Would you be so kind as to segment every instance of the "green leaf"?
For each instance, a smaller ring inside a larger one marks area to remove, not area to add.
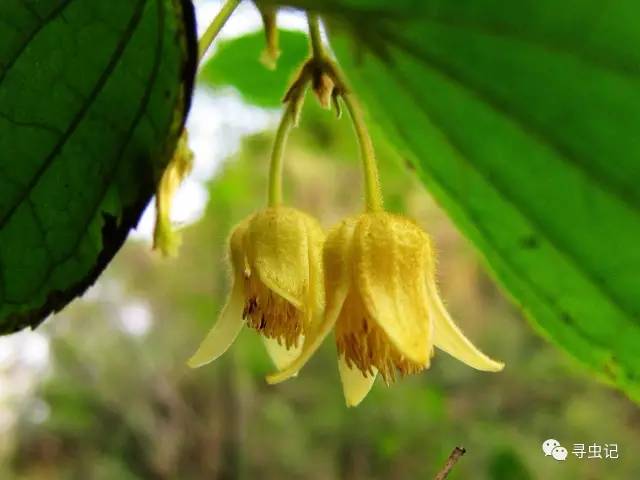
[[[51,312],[59,310],[94,281],[120,247],[131,228],[135,226],[174,147],[188,107],[194,75],[196,51],[194,19],[191,2],[176,0],[1,0],[0,5],[0,333],[9,333],[27,326],[36,326]]]
[[[264,33],[260,31],[220,43],[214,55],[205,64],[201,73],[201,80],[207,85],[218,88],[228,86],[236,88],[247,102],[262,107],[277,107],[281,104],[284,93],[295,71],[303,62],[308,55],[309,48],[306,34],[297,31],[279,30],[281,54],[275,70],[269,70],[259,60],[265,47]]]
[[[640,401],[640,135],[640,28],[640,4],[635,0],[622,0],[617,2],[530,0],[511,2],[503,0],[426,1],[334,0],[321,4],[331,30],[332,44],[355,92],[361,97],[382,138],[388,138],[415,167],[417,174],[487,261],[494,274],[546,336],[635,399]],[[298,5],[317,8],[316,2],[299,1]]]

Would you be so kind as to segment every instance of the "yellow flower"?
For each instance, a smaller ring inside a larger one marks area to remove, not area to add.
[[[323,252],[325,275],[326,306],[324,319],[309,336],[299,357],[285,369],[268,378],[271,383],[277,383],[297,373],[334,326],[339,357],[339,369],[347,404],[354,407],[366,396],[378,372],[388,384],[398,376],[420,372],[429,367],[434,345],[477,370],[500,371],[504,365],[491,359],[477,349],[462,333],[449,316],[437,291],[435,279],[435,260],[429,236],[410,220],[384,212],[372,212],[346,219],[328,233]]]
[[[322,266],[322,246],[325,234],[315,219],[295,209],[284,207],[272,207],[252,215],[235,227],[229,239],[230,261],[233,272],[233,284],[229,298],[220,315],[219,319],[188,363],[193,368],[209,363],[222,355],[233,342],[245,323],[259,332],[264,338],[267,349],[277,368],[283,369],[299,354],[305,334],[313,321],[319,319],[323,311],[324,293]]]
[[[180,234],[173,229],[170,218],[172,199],[176,191],[186,176],[191,172],[193,165],[193,154],[188,145],[188,138],[186,130],[184,130],[176,145],[176,149],[161,178],[156,191],[156,218],[153,237],[153,249],[158,250],[165,256],[175,256],[181,242]]]

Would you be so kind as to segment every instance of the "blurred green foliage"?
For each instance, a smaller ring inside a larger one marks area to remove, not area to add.
[[[220,42],[217,46],[215,53],[210,60],[205,63],[199,74],[200,78],[205,85],[209,85],[213,87],[234,86],[247,102],[262,107],[276,107],[281,104],[284,90],[294,74],[308,55],[309,44],[306,34],[298,31],[279,30],[279,41],[283,47],[274,70],[267,69],[259,60],[261,53],[265,47],[265,32],[259,31],[234,39]]]
[[[592,382],[584,371],[534,334],[487,277],[472,250],[405,165],[383,147],[380,152],[383,186],[390,209],[411,215],[433,236],[440,255],[439,276],[443,294],[455,318],[472,340],[508,365],[502,374],[478,373],[440,352],[429,371],[387,387],[379,383],[358,409],[345,408],[337,373],[335,347],[329,340],[298,377],[279,386],[267,386],[262,377],[273,369],[257,335],[248,329],[221,359],[196,371],[189,370],[184,363],[213,323],[228,291],[225,239],[233,224],[265,204],[267,163],[271,133],[247,137],[239,154],[227,160],[209,186],[210,201],[203,220],[186,229],[180,258],[163,261],[143,243],[129,243],[89,296],[43,327],[52,340],[53,371],[33,396],[49,405],[50,415],[40,423],[30,421],[32,402],[25,402],[7,457],[0,459],[0,478],[9,480],[74,479],[349,479],[432,479],[456,444],[468,449],[454,469],[450,479],[640,479],[640,460],[633,454],[640,442],[640,415],[636,407],[620,394]],[[285,165],[285,195],[289,202],[316,216],[327,227],[362,207],[359,166],[349,124],[319,110],[310,96],[300,129],[294,130]],[[539,445],[550,436],[564,443],[619,443],[620,460],[579,460],[572,455],[564,464],[544,456]],[[141,303],[152,311],[152,328],[145,336],[132,336],[119,327],[126,308]]]

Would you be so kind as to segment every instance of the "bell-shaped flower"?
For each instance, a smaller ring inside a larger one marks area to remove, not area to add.
[[[300,356],[285,369],[267,378],[273,384],[296,374],[334,327],[338,353],[339,369],[347,404],[351,406],[357,405],[367,394],[378,372],[388,384],[398,376],[416,373],[428,368],[435,346],[474,368],[486,371],[500,371],[504,365],[483,354],[466,338],[448,314],[436,288],[434,255],[429,236],[409,219],[383,212],[371,212],[344,220],[327,235],[323,252],[325,277],[326,303],[324,319],[308,336]]]
[[[229,298],[216,323],[188,363],[193,368],[210,362],[222,355],[233,342],[244,324],[257,330],[263,337],[267,349],[277,368],[282,369],[298,356],[305,336],[314,321],[320,321],[324,305],[324,291],[322,261],[323,230],[315,219],[297,210],[286,207],[271,207],[252,215],[235,227],[229,239],[230,261],[233,272],[233,284]]]

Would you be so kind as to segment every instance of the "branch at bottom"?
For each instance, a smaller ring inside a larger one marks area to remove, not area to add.
[[[434,480],[444,480],[458,461],[462,455],[464,455],[466,452],[465,448],[461,447],[455,447],[449,456],[443,468],[436,476]]]

